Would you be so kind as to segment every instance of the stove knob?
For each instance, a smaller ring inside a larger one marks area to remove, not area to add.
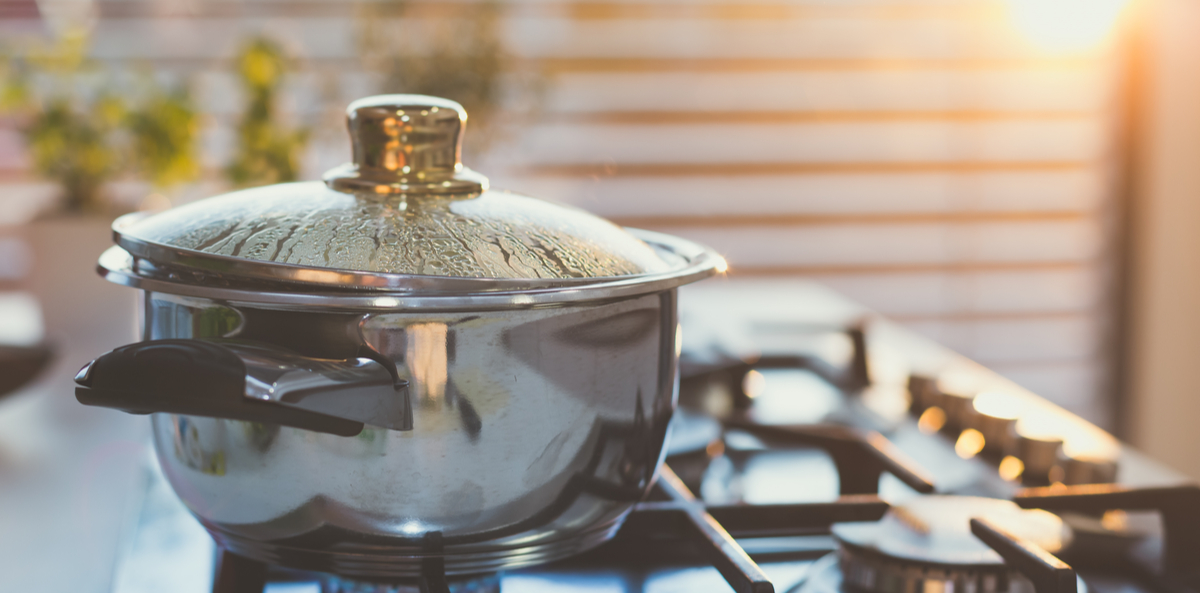
[[[1007,455],[1015,451],[1015,427],[1020,410],[1019,402],[1014,398],[1002,392],[989,391],[978,394],[973,401],[971,425],[983,435],[985,440],[984,452],[999,455]]]
[[[1041,425],[1045,423],[1036,419],[1022,418],[1015,424],[1017,458],[1024,464],[1024,476],[1027,483],[1046,483],[1062,480],[1061,476],[1053,475],[1058,473],[1060,453],[1064,440],[1052,431]]]
[[[1115,460],[1098,458],[1076,458],[1066,457],[1063,463],[1063,482],[1067,485],[1094,484],[1115,483],[1117,474],[1117,464]]]
[[[908,386],[913,403],[912,411],[919,416],[919,426],[922,431],[930,434],[940,431],[956,436],[962,429],[971,427],[971,407],[974,396],[971,390],[962,389],[961,381],[948,381],[943,378],[936,379],[919,375],[910,375]]]
[[[908,383],[908,388],[911,399],[910,409],[914,414],[919,415],[931,406],[939,405],[935,402],[937,392],[936,380],[928,376],[915,374],[909,376]]]
[[[976,373],[950,370],[938,377],[937,390],[940,395],[940,404],[946,415],[946,427],[950,433],[957,434],[964,429],[973,428],[974,402],[975,396],[982,391],[983,384],[981,378]]]
[[[968,428],[972,428],[973,421],[975,393],[969,393],[940,390],[941,396],[941,406],[946,413],[946,426],[953,431],[958,431]]]

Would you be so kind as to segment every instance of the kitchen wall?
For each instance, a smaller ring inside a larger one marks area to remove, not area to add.
[[[692,2],[522,0],[510,2],[501,30],[513,54],[529,69],[548,76],[537,117],[513,121],[510,136],[477,164],[492,176],[495,185],[573,203],[628,225],[676,233],[710,244],[729,257],[733,277],[803,277],[816,279],[1006,374],[1028,388],[1108,426],[1116,206],[1119,56],[1102,17],[1119,9],[1119,0],[1065,3],[1068,13],[1045,12],[1039,2],[968,0]],[[332,0],[219,2],[102,0],[91,5],[96,17],[93,52],[97,57],[190,73],[206,113],[205,152],[214,173],[231,149],[239,97],[228,61],[245,37],[262,31],[283,41],[300,60],[286,106],[296,119],[319,127],[306,167],[311,178],[347,156],[338,110],[346,100],[376,90],[358,57],[353,5]],[[27,174],[14,131],[0,134],[0,174],[7,199],[30,203],[50,190]],[[421,35],[436,19],[451,18],[470,3],[409,3],[425,19],[393,24],[395,35]],[[0,21],[4,35],[40,30],[46,24],[25,14]],[[79,4],[44,1],[38,19]],[[192,196],[219,189],[211,184],[190,190]]]
[[[1133,232],[1129,306],[1130,340],[1127,345],[1130,365],[1127,387],[1128,405],[1122,419],[1134,443],[1157,458],[1200,479],[1200,434],[1194,426],[1200,415],[1200,366],[1195,362],[1200,349],[1200,166],[1200,75],[1195,57],[1200,53],[1200,5],[1189,1],[1161,0],[1148,5],[1141,56],[1144,70],[1140,87],[1139,136],[1141,158],[1137,161],[1136,196],[1130,205]]]

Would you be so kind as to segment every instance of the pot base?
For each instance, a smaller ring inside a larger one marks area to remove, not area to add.
[[[449,546],[440,554],[424,554],[414,550],[365,545],[340,545],[335,549],[316,550],[298,548],[251,540],[205,525],[219,546],[241,556],[269,564],[305,570],[331,573],[341,576],[376,581],[416,579],[421,576],[423,562],[431,557],[442,557],[446,575],[477,575],[521,568],[548,563],[587,551],[611,539],[623,522],[623,516],[617,520],[572,537],[526,546],[513,546],[486,548],[477,545],[461,551]]]

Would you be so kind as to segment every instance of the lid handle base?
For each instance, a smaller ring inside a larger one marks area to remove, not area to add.
[[[461,144],[467,114],[460,104],[446,99],[421,95],[379,95],[352,102],[347,110],[347,123],[352,140],[353,162],[336,168],[326,173],[324,182],[333,189],[346,192],[383,194],[458,194],[482,192],[488,188],[487,178],[461,165]]]

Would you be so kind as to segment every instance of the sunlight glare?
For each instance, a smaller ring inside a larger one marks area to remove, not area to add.
[[[1017,31],[1031,43],[1041,49],[1056,52],[1066,52],[1088,50],[1099,46],[1111,33],[1128,0],[1007,0],[1010,16]]]
[[[961,433],[955,445],[955,451],[958,456],[964,459],[970,459],[976,456],[982,451],[986,444],[984,435],[977,430],[968,428]]]
[[[1012,456],[1005,456],[1001,461],[998,467],[999,476],[1006,481],[1014,481],[1021,477],[1024,471],[1024,464],[1019,458]]]
[[[918,429],[924,434],[933,434],[939,431],[945,425],[946,417],[945,412],[939,407],[934,406],[925,410],[919,418],[918,423]]]
[[[752,399],[757,397],[765,391],[766,387],[766,377],[760,372],[756,370],[750,370],[743,376],[742,387],[743,391],[747,397]]]
[[[978,394],[973,402],[974,408],[978,413],[997,418],[1009,420],[1016,420],[1021,414],[1022,402],[1015,397],[1007,393],[999,391],[988,391]]]

